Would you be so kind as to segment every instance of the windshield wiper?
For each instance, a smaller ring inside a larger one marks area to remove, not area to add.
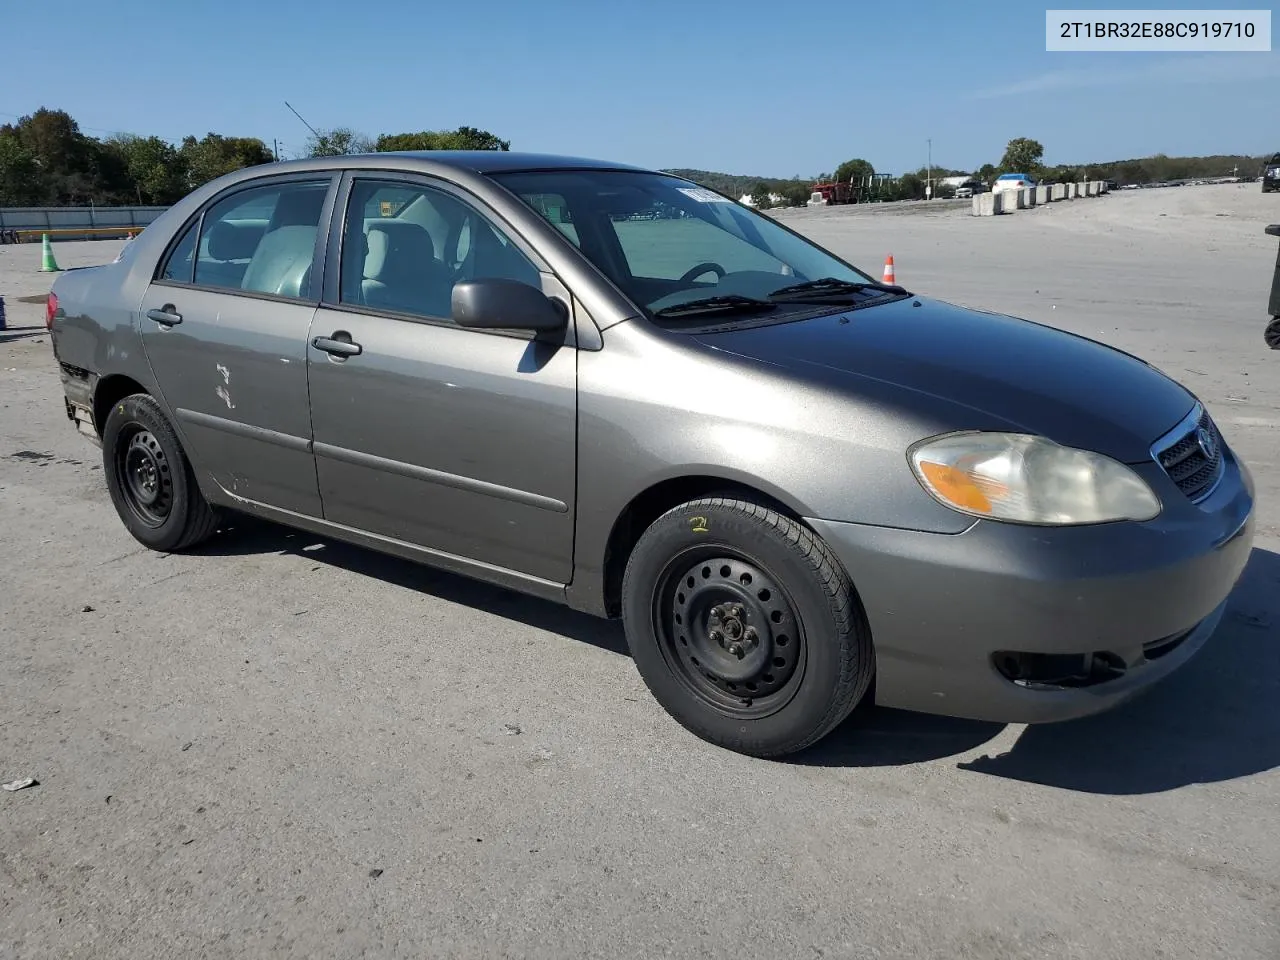
[[[662,308],[654,312],[655,317],[673,317],[733,313],[751,313],[764,312],[776,309],[776,304],[770,301],[741,295],[721,295],[697,299]]]
[[[770,295],[770,299],[776,302],[800,300],[816,297],[827,299],[867,291],[884,292],[906,294],[906,289],[899,286],[874,282],[852,282],[830,277],[825,277],[777,289]]]

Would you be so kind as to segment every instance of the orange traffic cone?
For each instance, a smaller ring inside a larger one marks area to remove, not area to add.
[[[883,283],[896,285],[896,279],[893,256],[891,254],[886,257],[883,275]]]

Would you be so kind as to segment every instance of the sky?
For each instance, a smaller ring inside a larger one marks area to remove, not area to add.
[[[932,163],[965,171],[998,161],[1009,138],[1028,136],[1044,144],[1046,163],[1088,163],[1153,155],[1260,154],[1280,151],[1280,53],[1047,53],[1044,5],[1022,3],[800,4],[739,0],[642,0],[627,4],[580,0],[358,0],[66,0],[54,5],[6,0],[1,20],[0,123],[44,106],[68,111],[91,136],[128,132],[177,139],[212,132],[280,141],[282,155],[300,154],[310,134],[285,101],[317,128],[348,126],[369,135],[474,126],[511,141],[512,149],[586,156],[658,168],[693,168],[767,177],[813,176],[857,156],[894,175]],[[1192,8],[1261,7],[1200,2]]]

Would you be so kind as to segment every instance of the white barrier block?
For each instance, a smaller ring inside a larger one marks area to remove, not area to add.
[[[1086,190],[1086,196],[1093,197],[1098,195],[1098,183],[1095,181],[1090,181],[1085,184]]]
[[[1037,205],[1037,188],[1030,187],[1022,189],[1024,196],[1024,207],[1031,208]]]
[[[976,195],[972,198],[973,216],[992,216],[1002,212],[998,194],[988,192]]]
[[[1047,185],[1040,185],[1035,188],[1035,202],[1037,205],[1047,203],[1051,201],[1051,186]]]

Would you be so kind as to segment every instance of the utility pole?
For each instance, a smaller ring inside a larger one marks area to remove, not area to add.
[[[279,157],[278,140],[273,138],[273,155],[276,162],[279,162]]]
[[[926,199],[931,199],[932,195],[932,174],[931,151],[931,138],[927,139],[928,151],[927,179],[926,194]]]

